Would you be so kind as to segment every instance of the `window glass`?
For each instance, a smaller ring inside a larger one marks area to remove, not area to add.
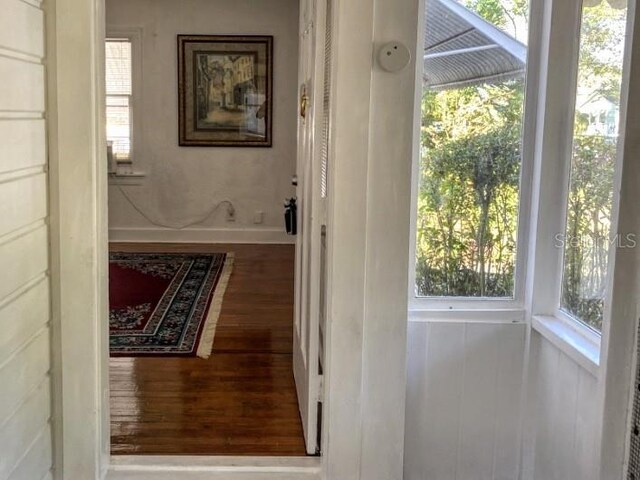
[[[417,209],[416,296],[445,297],[487,297],[510,298],[514,296],[515,279],[525,73],[528,2],[513,0],[426,0],[423,94],[422,98],[420,178]]]
[[[613,244],[622,248],[635,245],[635,239],[631,236],[610,239],[613,181],[619,126],[620,95],[626,24],[626,1],[614,0],[589,0],[583,4],[574,127],[566,226],[565,232],[557,237],[558,245],[564,248],[564,263],[561,302],[561,308],[597,331],[601,331],[609,251]]]
[[[107,141],[111,142],[115,159],[129,159],[131,151],[131,106],[132,84],[132,50],[131,41],[124,39],[108,39],[106,43],[106,91]]]

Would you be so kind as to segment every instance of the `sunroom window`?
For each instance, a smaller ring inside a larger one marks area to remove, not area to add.
[[[426,14],[418,196],[416,233],[415,288],[417,297],[435,297],[514,298],[516,280],[524,102],[528,25],[528,1],[522,0],[426,0]]]
[[[619,127],[620,100],[626,20],[626,0],[599,1],[591,0],[584,3],[582,13],[573,141],[565,232],[558,235],[557,242],[564,250],[564,261],[561,302],[561,309],[599,332],[602,327],[609,249],[614,245],[620,248],[635,246],[636,239],[631,234],[610,239],[612,214],[613,183]]]

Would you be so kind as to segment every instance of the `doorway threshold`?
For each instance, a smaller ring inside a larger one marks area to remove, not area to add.
[[[320,480],[321,457],[290,457],[222,456],[166,456],[146,455],[142,456],[130,455],[112,456],[106,480],[250,480]]]

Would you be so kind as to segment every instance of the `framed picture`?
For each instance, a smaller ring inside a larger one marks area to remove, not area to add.
[[[273,36],[234,36],[178,35],[179,135],[179,145],[187,146],[272,147],[272,74]]]

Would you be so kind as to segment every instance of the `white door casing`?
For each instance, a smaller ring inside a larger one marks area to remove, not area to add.
[[[327,364],[324,370],[323,441],[322,478],[345,480],[402,479],[402,452],[405,348],[406,344],[406,277],[409,239],[404,218],[409,218],[409,195],[402,194],[410,180],[406,151],[413,143],[403,134],[412,125],[412,111],[405,106],[413,101],[413,69],[392,75],[372,72],[373,47],[383,42],[400,39],[411,45],[416,37],[414,0],[369,0],[361,2],[334,1],[334,47],[332,57],[331,157],[329,172],[327,284]],[[54,0],[48,13],[47,50],[50,54],[48,137],[54,149],[52,161],[51,199],[56,215],[51,215],[58,260],[53,270],[58,288],[52,292],[64,323],[54,327],[60,341],[54,347],[61,358],[54,370],[64,381],[54,381],[56,418],[62,428],[54,440],[58,466],[64,462],[64,478],[90,480],[104,478],[111,461],[108,453],[109,414],[107,382],[108,312],[106,308],[106,184],[103,97],[104,0]],[[149,459],[167,477],[172,471],[161,458]],[[121,478],[140,477],[137,464],[127,472],[120,467]],[[195,465],[189,478],[202,478],[208,474]],[[384,236],[365,228],[367,223],[387,232]],[[368,243],[384,241],[384,248],[371,249]],[[372,117],[377,111],[380,116],[369,136]],[[312,116],[318,100],[312,93],[310,112]],[[385,188],[377,188],[375,180],[385,180]],[[381,288],[371,283],[375,278],[384,283]],[[401,193],[399,201],[395,195],[389,198],[388,191]],[[372,263],[381,264],[381,269],[366,268]],[[403,235],[387,234],[402,228]],[[364,312],[369,312],[365,327]],[[369,285],[365,292],[364,277]]]

